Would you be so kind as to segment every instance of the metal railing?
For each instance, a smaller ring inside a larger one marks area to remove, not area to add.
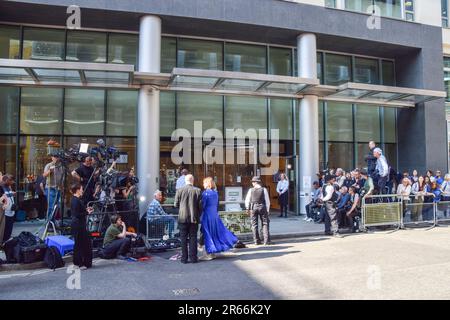
[[[361,225],[363,229],[367,229],[368,227],[381,226],[395,226],[398,228],[400,228],[402,224],[402,202],[397,200],[397,195],[368,195],[362,198],[362,216]]]

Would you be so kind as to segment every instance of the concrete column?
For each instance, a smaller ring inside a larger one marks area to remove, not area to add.
[[[316,179],[316,175],[319,170],[319,140],[318,97],[314,95],[305,95],[299,102],[299,173],[299,181],[297,181],[297,188],[300,192],[300,213],[306,213],[305,206],[310,201],[312,188],[312,182]],[[297,37],[297,41],[299,77],[306,78],[317,78],[317,55],[316,36],[313,34],[303,34]]]
[[[345,9],[345,0],[336,0],[336,8],[339,9]]]
[[[160,90],[151,86],[142,86],[139,92],[137,129],[137,172],[140,183],[139,182],[140,216],[145,214],[148,204],[152,199],[154,191],[159,188],[160,148]],[[143,72],[160,73],[161,39],[161,19],[156,16],[143,16],[140,21],[139,48],[139,71]]]

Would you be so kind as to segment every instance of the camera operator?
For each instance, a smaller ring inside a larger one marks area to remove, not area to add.
[[[63,184],[64,173],[64,169],[60,159],[58,157],[58,153],[52,153],[51,156],[52,161],[45,166],[43,176],[46,180],[46,186],[47,208],[47,217],[51,214],[56,203],[59,203],[61,198],[61,192]]]
[[[7,242],[11,236],[15,219],[15,213],[17,210],[17,206],[15,203],[15,198],[16,192],[12,191],[12,187],[15,183],[13,176],[9,174],[7,174],[2,177],[2,184],[0,189],[0,193],[2,204],[2,208],[4,211],[4,231],[1,243]]]
[[[103,248],[103,259],[112,259],[116,258],[124,260],[127,254],[130,250],[131,242],[131,238],[126,237],[128,236],[137,237],[137,234],[125,231],[127,230],[125,223],[122,220],[121,215],[114,214],[111,218],[111,224],[108,228],[105,235],[104,239]]]
[[[96,176],[95,170],[93,166],[93,161],[91,156],[87,156],[82,160],[84,160],[80,167],[73,171],[72,172],[72,177],[83,186],[84,194],[84,199],[87,203],[94,200],[94,191]]]

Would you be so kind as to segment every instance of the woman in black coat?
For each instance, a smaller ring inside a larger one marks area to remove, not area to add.
[[[86,228],[86,219],[87,215],[93,212],[93,208],[86,208],[81,198],[83,194],[83,187],[77,183],[72,185],[70,190],[73,196],[71,202],[71,212],[72,220],[71,227],[73,239],[75,243],[74,245],[73,264],[79,267],[85,266],[87,268],[92,267],[92,243]]]

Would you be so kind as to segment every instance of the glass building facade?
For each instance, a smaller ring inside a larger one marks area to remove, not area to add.
[[[0,105],[2,112],[0,131],[0,171],[16,174],[20,190],[24,190],[30,177],[40,175],[49,159],[46,145],[49,140],[58,141],[64,149],[81,142],[93,143],[100,138],[128,154],[128,161],[119,165],[120,171],[132,167],[136,164],[136,134],[138,90],[111,90],[107,89],[14,87],[0,86]],[[278,129],[280,137],[280,169],[286,169],[297,155],[298,145],[298,104],[296,100],[278,98],[225,96],[183,92],[162,91],[160,99],[161,108],[160,127],[161,152],[160,159],[162,172],[168,176],[166,190],[174,192],[173,173],[179,168],[170,161],[171,148],[176,143],[169,140],[174,129],[184,128],[194,135],[194,121],[202,121],[203,130],[214,128],[223,131],[237,128]],[[66,30],[0,25],[0,58],[113,63],[138,65],[138,35],[132,34]],[[372,139],[383,147],[391,164],[395,166],[397,161],[396,109],[329,101],[321,101],[319,110],[320,150],[321,167],[352,169],[365,166],[364,157],[367,153],[367,142]],[[170,72],[175,67],[293,76],[297,75],[297,53],[295,48],[212,40],[165,36],[162,40],[161,72]],[[336,85],[348,82],[395,85],[395,66],[393,60],[319,51],[317,69],[321,84]],[[252,165],[220,166],[193,165],[190,169],[199,179],[209,174],[215,177],[222,195],[224,187],[244,183],[257,173],[258,168]],[[248,157],[257,156],[251,145],[245,151]]]

